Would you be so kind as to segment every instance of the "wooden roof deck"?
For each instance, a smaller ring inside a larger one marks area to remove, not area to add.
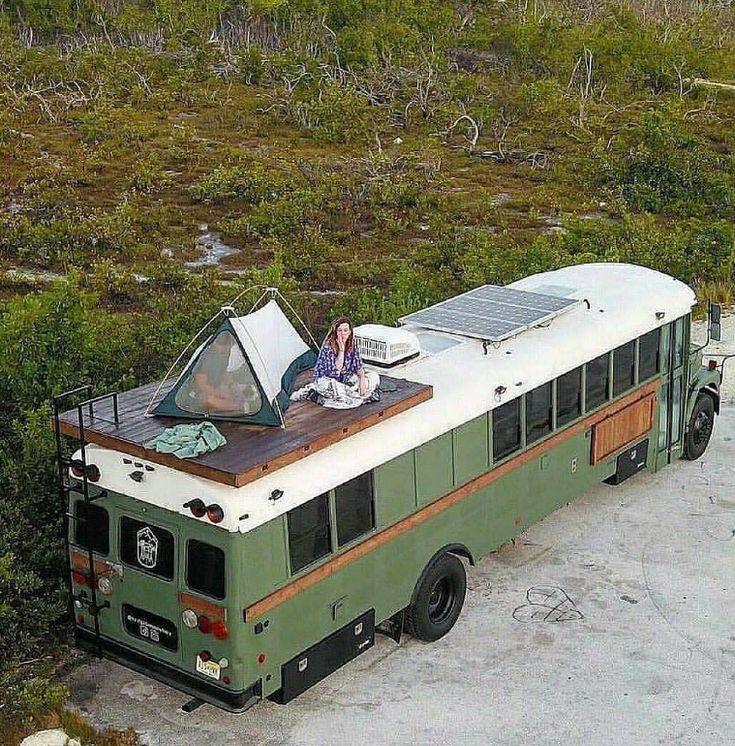
[[[145,417],[144,413],[157,384],[149,384],[118,394],[119,425],[113,424],[112,399],[107,399],[94,405],[95,416],[91,419],[85,407],[84,424],[86,441],[228,485],[240,487],[262,476],[290,464],[383,420],[387,419],[432,397],[432,386],[381,376],[381,380],[395,384],[396,391],[383,391],[380,402],[369,402],[349,411],[323,408],[309,401],[292,402],[284,415],[286,428],[249,425],[218,420],[212,421],[227,440],[227,444],[210,453],[186,460],[147,449],[143,446],[169,426],[197,420],[164,416]],[[63,412],[60,418],[62,433],[74,437],[79,437],[77,408]],[[310,379],[311,371],[304,371],[297,380],[298,387]],[[174,384],[172,380],[162,388],[159,398]]]

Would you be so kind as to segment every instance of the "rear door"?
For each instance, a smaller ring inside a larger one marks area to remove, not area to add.
[[[182,660],[180,618],[178,606],[179,532],[175,526],[157,517],[150,519],[143,512],[122,511],[118,516],[118,558],[123,570],[119,584],[118,609],[122,638],[126,645],[179,666]]]

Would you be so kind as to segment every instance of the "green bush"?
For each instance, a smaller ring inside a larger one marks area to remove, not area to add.
[[[307,227],[311,225],[318,211],[320,202],[319,195],[310,189],[297,189],[280,195],[270,200],[265,200],[252,210],[247,220],[248,230],[259,237],[267,237],[287,239],[305,235]]]
[[[97,210],[84,211],[79,207],[61,207],[58,214],[38,221],[28,214],[0,215],[0,255],[32,266],[49,267],[85,266],[99,258],[112,255],[132,259],[141,247],[137,240],[131,205],[123,202],[111,211]]]
[[[270,169],[259,163],[253,163],[234,165],[221,164],[205,175],[189,188],[188,193],[194,201],[206,203],[220,203],[234,199],[240,199],[250,204],[256,204],[264,200],[276,197],[290,189],[290,180],[286,174]]]
[[[130,186],[133,191],[144,194],[151,194],[156,193],[170,186],[173,182],[172,177],[164,171],[157,156],[153,155],[138,162],[130,181]]]
[[[719,156],[701,138],[694,135],[681,122],[654,111],[646,115],[642,123],[628,136],[621,138],[614,151],[605,161],[605,168],[599,175],[603,184],[616,193],[634,210],[681,216],[707,216],[727,217],[735,214],[735,156]]]

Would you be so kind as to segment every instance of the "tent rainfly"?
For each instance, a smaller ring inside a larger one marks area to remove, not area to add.
[[[258,310],[243,317],[225,317],[215,332],[197,348],[174,385],[151,413],[179,417],[217,419],[269,425],[280,425],[298,372],[313,366],[316,356],[302,339],[273,299]]]

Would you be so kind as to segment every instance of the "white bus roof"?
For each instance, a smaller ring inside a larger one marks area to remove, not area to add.
[[[517,289],[587,300],[542,327],[534,328],[485,349],[481,340],[412,328],[422,339],[422,348],[439,350],[390,369],[391,376],[433,385],[433,398],[241,487],[231,487],[157,464],[141,484],[129,480],[123,453],[93,445],[87,446],[88,458],[101,468],[100,486],[188,516],[187,501],[199,497],[207,504],[217,502],[226,514],[220,526],[224,530],[246,532],[339,485],[398,456],[634,338],[689,313],[695,302],[695,294],[686,284],[651,269],[628,264],[602,263],[572,266],[527,277],[509,286]],[[275,489],[284,493],[277,501],[269,499]],[[502,395],[495,393],[499,386],[505,389]]]

